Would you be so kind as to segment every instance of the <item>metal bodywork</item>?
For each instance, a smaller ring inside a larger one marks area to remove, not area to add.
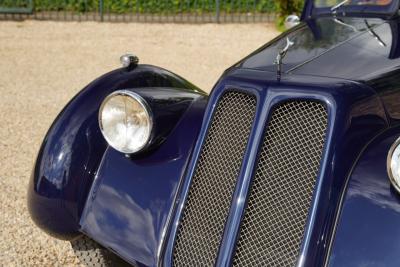
[[[216,266],[231,266],[247,204],[249,189],[256,170],[259,152],[272,110],[282,103],[295,100],[311,100],[324,104],[328,114],[328,125],[322,157],[298,257],[298,266],[364,266],[367,262],[377,266],[398,266],[396,255],[399,242],[400,198],[391,186],[386,170],[386,156],[391,144],[400,136],[400,74],[398,69],[400,52],[399,18],[341,18],[341,24],[330,17],[308,19],[261,48],[227,70],[215,86],[209,98],[179,77],[155,67],[140,65],[136,68],[117,70],[93,82],[68,104],[52,126],[40,151],[29,190],[29,208],[34,221],[49,233],[67,239],[84,233],[130,262],[142,266],[170,266],[173,260],[177,232],[195,171],[218,101],[227,91],[232,90],[253,95],[257,102],[254,119],[215,261]],[[127,157],[107,146],[100,133],[96,120],[98,107],[105,96],[118,89],[132,89],[145,97],[160,116],[157,124],[159,141],[148,152],[131,157]],[[287,37],[294,43],[282,61],[281,79],[277,79],[275,58],[287,41]]]
[[[227,88],[244,88],[256,95],[260,104],[257,109],[254,128],[250,137],[248,150],[243,164],[244,166],[237,182],[240,186],[235,191],[234,199],[246,199],[248,189],[253,173],[259,147],[270,110],[277,104],[287,100],[300,99],[312,99],[321,101],[327,105],[329,117],[329,127],[326,148],[323,154],[323,161],[314,196],[314,203],[308,223],[308,239],[304,241],[303,250],[304,266],[318,266],[323,262],[327,239],[332,228],[341,188],[355,160],[362,149],[373,136],[388,127],[383,106],[372,90],[358,85],[352,82],[341,80],[313,77],[314,87],[300,77],[292,76],[287,80],[278,84],[269,82],[275,78],[275,73],[270,73],[268,78],[265,72],[250,70],[237,69],[232,71],[218,84],[209,100],[213,104]],[[245,203],[241,201],[233,201],[231,211],[220,250],[218,266],[230,266],[237,236]],[[173,223],[169,241],[164,259],[165,266],[171,258],[176,230],[175,226],[179,219],[179,209]],[[201,145],[198,145],[195,150],[188,176],[185,180],[180,198],[186,195]],[[209,105],[204,121],[208,122],[211,118],[213,105]],[[208,126],[204,125],[200,134],[200,143],[206,134]],[[334,168],[330,165],[335,162]]]
[[[389,3],[385,5],[374,5],[374,1],[367,2],[363,1],[351,0],[347,1],[325,2],[328,7],[317,7],[313,4],[318,0],[306,0],[305,3],[302,14],[302,20],[312,18],[323,16],[329,16],[333,15],[338,16],[348,16],[371,17],[391,18],[395,16],[399,8],[399,2],[396,0],[389,1]],[[332,6],[329,6],[328,3],[332,3]]]
[[[386,131],[375,138],[371,142],[360,156],[353,169],[352,174],[348,181],[347,189],[342,196],[342,203],[341,213],[336,225],[336,235],[332,245],[328,266],[399,266],[400,263],[397,252],[399,245],[399,241],[400,233],[398,227],[400,220],[400,197],[398,192],[393,188],[388,177],[385,160],[390,147],[400,135],[400,127],[398,126]]]
[[[203,111],[207,97],[194,86],[183,79],[165,70],[151,66],[142,65],[134,69],[120,69],[107,74],[96,80],[81,91],[62,111],[49,130],[39,152],[29,188],[28,204],[34,221],[49,233],[63,239],[68,239],[78,236],[80,231],[79,221],[93,181],[100,171],[99,166],[108,152],[107,144],[101,134],[98,122],[98,110],[103,99],[114,91],[128,88],[139,91],[153,107],[155,116],[156,127],[154,137],[155,145],[164,142],[167,135],[171,133],[187,135],[175,144],[175,148],[167,151],[154,149],[150,149],[152,155],[141,155],[141,160],[144,156],[150,162],[154,158],[153,164],[148,163],[143,165],[151,170],[153,166],[166,162],[162,172],[167,175],[170,171],[174,180],[179,178],[198,132]],[[190,125],[185,133],[180,132],[185,130],[184,126],[176,126],[185,122]],[[168,171],[168,162],[175,166]],[[141,165],[142,160],[137,161]]]

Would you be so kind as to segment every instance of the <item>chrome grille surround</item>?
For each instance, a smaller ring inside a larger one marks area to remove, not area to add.
[[[231,204],[233,194],[240,171],[255,115],[256,109],[256,98],[252,95],[236,91],[227,91],[222,95],[217,104],[192,178],[190,187],[177,232],[175,244],[172,256],[172,262],[174,266],[213,266],[216,260],[226,221]]]
[[[312,197],[319,169],[326,136],[328,116],[326,109],[320,102],[300,101],[286,102],[277,106],[271,115],[260,152],[255,174],[250,189],[244,216],[241,226],[233,260],[233,266],[295,266],[298,259]]]

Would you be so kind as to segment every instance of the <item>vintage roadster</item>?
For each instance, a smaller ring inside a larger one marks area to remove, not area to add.
[[[90,266],[304,266],[400,266],[400,25],[398,0],[332,1],[306,1],[302,16],[298,24],[225,71],[209,95],[177,75],[156,66],[138,64],[138,57],[127,55],[120,58],[124,66],[93,81],[68,103],[50,128],[39,151],[29,187],[28,204],[32,220],[51,236],[69,241],[81,261]],[[297,23],[292,15],[287,24]]]

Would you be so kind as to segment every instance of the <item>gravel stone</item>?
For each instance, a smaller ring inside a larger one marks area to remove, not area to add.
[[[139,56],[141,63],[147,63],[161,66],[179,74],[208,92],[224,70],[275,36],[277,32],[272,25],[260,24],[211,24],[197,25],[121,23],[73,22],[46,22],[35,21],[13,22],[2,21],[0,25],[0,130],[0,266],[75,266],[80,265],[68,242],[58,240],[50,237],[33,225],[28,213],[26,203],[26,194],[29,177],[38,150],[45,133],[60,110],[78,91],[95,78],[119,66],[119,56],[126,52],[132,52]]]

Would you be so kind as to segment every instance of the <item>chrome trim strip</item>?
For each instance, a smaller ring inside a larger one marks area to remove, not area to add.
[[[397,148],[399,148],[400,150],[400,136],[392,145],[389,151],[387,158],[387,170],[389,178],[391,183],[398,193],[400,193],[400,184],[397,183],[399,182],[396,182],[393,176],[393,173],[391,169],[391,161],[394,153]]]

